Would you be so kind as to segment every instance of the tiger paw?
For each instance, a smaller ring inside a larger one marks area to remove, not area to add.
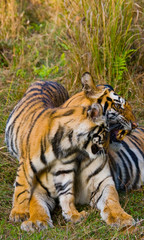
[[[82,219],[86,217],[86,212],[85,211],[77,212],[79,211],[75,211],[72,213],[66,213],[68,214],[63,213],[63,215],[67,222],[68,221],[69,221],[73,223],[77,223],[81,221]]]
[[[135,220],[131,217],[133,216],[131,216],[124,211],[123,211],[118,214],[113,213],[115,212],[110,213],[107,218],[106,221],[107,224],[112,226],[121,227],[130,226],[135,224]]]
[[[28,219],[29,217],[29,212],[26,208],[24,212],[24,210],[18,210],[17,208],[13,208],[11,211],[9,218],[10,221],[15,222],[20,222]]]
[[[44,229],[47,229],[49,225],[52,229],[53,225],[52,220],[50,219],[45,220],[41,220],[37,219],[38,220],[33,221],[30,219],[26,221],[24,221],[21,225],[21,229],[28,232],[30,231],[33,232],[36,230],[40,231]]]

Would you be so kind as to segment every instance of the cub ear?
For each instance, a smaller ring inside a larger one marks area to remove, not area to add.
[[[96,99],[102,96],[106,90],[104,89],[99,89],[99,88],[95,86],[95,84],[91,75],[89,72],[85,72],[82,76],[81,81],[83,88],[83,90],[85,94],[88,98],[96,98]]]
[[[102,116],[102,108],[100,104],[94,104],[96,103],[92,104],[89,110],[88,111],[88,115],[90,119],[92,119],[93,122],[96,122],[100,116],[101,118]]]

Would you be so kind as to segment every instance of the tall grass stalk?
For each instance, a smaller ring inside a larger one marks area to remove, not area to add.
[[[0,40],[7,41],[10,37],[14,38],[19,36],[20,29],[21,27],[21,23],[22,15],[20,15],[18,14],[18,10],[17,1],[15,0],[10,0],[4,1],[6,0],[1,0],[0,3],[0,34]]]
[[[97,82],[106,82],[110,84],[114,87],[121,86],[120,91],[124,93],[123,85],[125,84],[125,87],[129,87],[127,83],[123,81],[124,74],[126,74],[128,70],[128,64],[130,63],[131,57],[136,51],[134,43],[137,38],[138,40],[139,34],[138,27],[134,26],[133,22],[134,14],[134,0],[107,0],[109,1],[101,0],[93,0],[89,1],[85,0],[73,0],[68,1],[62,1],[62,8],[61,17],[63,21],[63,30],[62,35],[63,43],[67,46],[68,52],[68,60],[71,67],[71,72],[75,74],[83,72],[85,70],[91,71],[97,79]]]

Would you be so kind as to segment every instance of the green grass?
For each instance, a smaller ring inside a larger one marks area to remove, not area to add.
[[[20,228],[20,224],[16,224],[10,223],[8,219],[12,205],[13,185],[15,178],[18,161],[10,156],[6,148],[4,141],[4,132],[7,119],[11,111],[17,102],[23,95],[30,84],[38,79],[47,79],[57,81],[61,83],[68,89],[71,95],[81,90],[80,78],[83,71],[88,70],[92,72],[96,83],[106,82],[111,84],[115,87],[117,92],[122,93],[131,103],[140,125],[144,124],[143,91],[143,75],[144,77],[142,32],[143,24],[142,1],[119,1],[115,5],[115,12],[113,12],[111,6],[115,1],[94,1],[65,1],[59,0],[55,1],[41,0],[21,1],[9,0],[9,5],[5,5],[7,1],[1,0],[0,5],[0,107],[0,194],[0,239],[99,239],[144,239],[144,222],[143,218],[144,208],[144,189],[120,194],[120,200],[122,205],[129,214],[131,214],[138,223],[132,233],[119,229],[108,226],[101,220],[99,212],[95,209],[92,209],[88,206],[78,206],[78,210],[85,209],[88,213],[88,217],[81,222],[75,225],[65,222],[61,215],[61,210],[58,206],[52,217],[55,227],[41,232],[31,233],[25,233]],[[116,14],[115,23],[112,18],[112,14]],[[124,42],[129,43],[124,46]],[[119,44],[116,49],[115,44]]]

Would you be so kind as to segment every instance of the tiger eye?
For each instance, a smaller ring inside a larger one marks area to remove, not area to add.
[[[120,109],[121,107],[121,105],[116,103],[115,105],[114,103],[115,108]]]
[[[99,151],[99,146],[98,148],[97,144],[93,144],[91,147],[92,153],[95,154]]]

